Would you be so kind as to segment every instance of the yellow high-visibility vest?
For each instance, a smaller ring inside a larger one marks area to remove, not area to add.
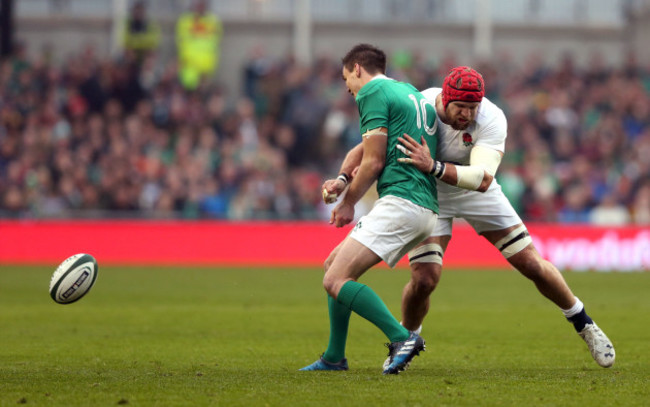
[[[221,21],[213,14],[206,14],[201,16],[188,12],[181,15],[177,22],[176,29],[176,39],[178,50],[180,68],[186,67],[190,69],[195,70],[202,74],[213,72],[217,68],[219,60],[220,42],[223,32]]]
[[[123,24],[122,35],[123,46],[127,49],[139,51],[151,51],[157,48],[159,44],[161,34],[159,25],[155,22],[151,21],[146,21],[146,26],[144,31],[136,32],[130,30],[131,20],[125,20]]]

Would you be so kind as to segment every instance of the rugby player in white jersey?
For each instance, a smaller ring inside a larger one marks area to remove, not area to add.
[[[402,145],[397,147],[407,156],[397,159],[406,165],[411,165],[438,178],[439,217],[431,236],[409,253],[411,278],[403,290],[402,305],[402,324],[409,330],[419,333],[429,308],[429,297],[438,284],[441,275],[444,253],[451,239],[453,218],[462,218],[498,249],[511,265],[533,282],[541,293],[558,306],[587,344],[593,358],[602,367],[611,367],[615,360],[615,350],[610,340],[586,313],[582,302],[574,295],[561,274],[555,266],[541,257],[535,248],[526,228],[494,178],[504,152],[507,124],[503,111],[484,97],[485,87],[482,76],[470,67],[455,67],[446,77],[441,88],[431,88],[421,92],[428,99],[433,101],[440,121],[437,160],[432,160],[426,143],[420,144],[406,134],[401,140]],[[364,151],[358,146],[348,153],[340,171],[350,174],[360,161]],[[346,186],[339,180],[328,180],[322,185],[328,194],[341,194]]]

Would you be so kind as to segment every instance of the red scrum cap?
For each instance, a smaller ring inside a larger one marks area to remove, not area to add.
[[[443,82],[442,91],[442,100],[445,110],[450,102],[454,101],[475,102],[480,102],[484,96],[485,90],[483,77],[475,70],[466,66],[460,66],[452,69]]]

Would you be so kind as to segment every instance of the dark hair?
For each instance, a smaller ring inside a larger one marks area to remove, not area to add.
[[[386,55],[383,51],[376,47],[368,44],[358,44],[351,49],[342,59],[343,66],[351,72],[355,64],[358,64],[365,69],[368,73],[372,75],[386,72]]]

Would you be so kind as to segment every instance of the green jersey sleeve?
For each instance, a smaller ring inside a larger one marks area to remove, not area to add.
[[[362,135],[370,130],[382,127],[388,128],[389,122],[389,103],[385,95],[379,87],[374,87],[361,96],[357,98],[357,102],[360,116],[360,129]]]

